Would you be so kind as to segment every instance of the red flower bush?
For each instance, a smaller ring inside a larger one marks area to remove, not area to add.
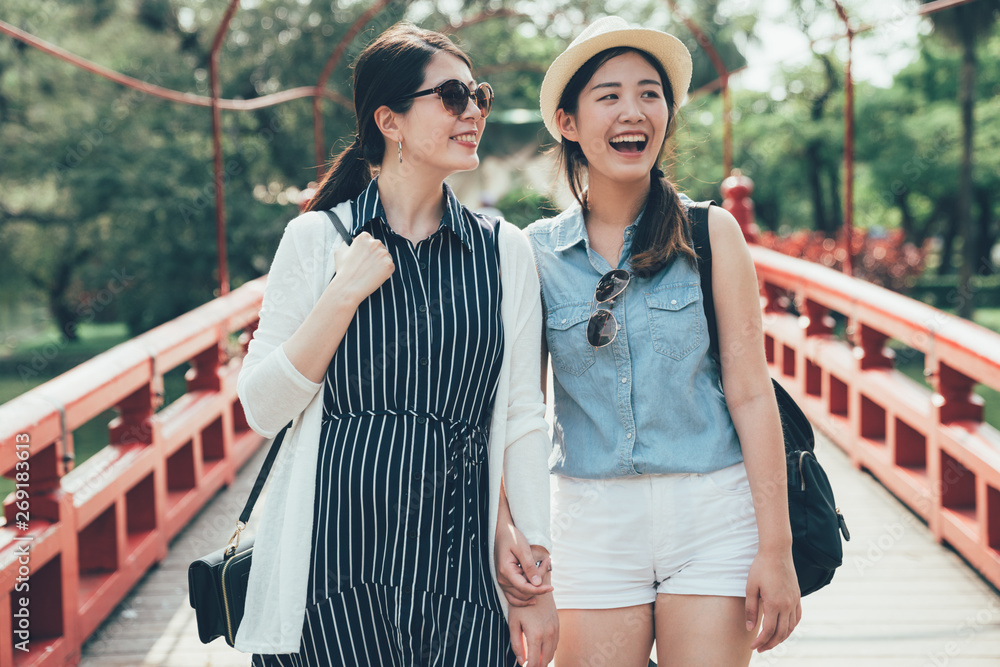
[[[903,230],[895,229],[887,232],[872,232],[868,230],[855,230],[852,235],[853,265],[853,275],[858,278],[903,293],[924,270],[928,247],[927,242],[920,248],[906,241]],[[761,233],[756,241],[759,245],[791,256],[815,262],[839,271],[843,270],[846,251],[842,233],[835,239],[816,231],[799,230],[785,236],[780,236],[771,231]]]

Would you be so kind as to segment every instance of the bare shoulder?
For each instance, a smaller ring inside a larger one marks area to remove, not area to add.
[[[709,234],[714,256],[717,249],[733,249],[746,246],[742,231],[738,223],[732,214],[724,208],[712,205],[709,209]]]
[[[712,206],[709,210],[709,231],[713,260],[713,275],[716,285],[713,291],[724,301],[731,295],[725,286],[746,282],[755,282],[755,271],[749,248],[738,223],[731,213],[720,207]]]

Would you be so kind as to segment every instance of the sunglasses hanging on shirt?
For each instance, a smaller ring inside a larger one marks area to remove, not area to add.
[[[446,81],[437,87],[420,91],[401,97],[399,101],[427,95],[436,94],[440,97],[443,106],[452,115],[459,117],[464,113],[468,105],[469,99],[473,100],[484,118],[489,115],[494,98],[494,92],[488,83],[480,83],[473,91],[464,83],[456,79]]]
[[[603,275],[596,287],[594,299],[596,303],[596,308],[589,318],[587,329],[587,339],[589,344],[596,348],[604,347],[612,342],[616,338],[619,327],[618,323],[611,310],[614,306],[616,298],[623,293],[632,278],[629,272],[621,269],[615,269]],[[599,308],[602,303],[609,303],[608,309]]]

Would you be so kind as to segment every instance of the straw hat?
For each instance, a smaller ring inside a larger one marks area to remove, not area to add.
[[[618,47],[629,47],[645,51],[660,62],[669,79],[673,93],[675,112],[687,94],[692,74],[692,62],[690,52],[680,40],[665,32],[649,29],[631,27],[622,17],[608,16],[597,20],[587,27],[548,68],[541,87],[540,98],[541,113],[546,127],[555,139],[561,143],[562,137],[556,125],[556,113],[560,98],[567,84],[580,67],[592,57],[605,50]]]

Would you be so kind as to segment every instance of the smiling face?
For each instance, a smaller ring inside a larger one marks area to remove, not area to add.
[[[649,178],[650,170],[656,163],[665,140],[670,119],[670,111],[661,76],[647,59],[634,50],[611,58],[600,66],[582,88],[576,101],[576,109],[570,112],[560,108],[557,112],[557,123],[564,138],[579,144],[586,158],[591,179],[599,176],[615,181],[630,182]]]
[[[411,169],[431,170],[448,175],[455,172],[475,169],[479,163],[477,149],[485,127],[485,119],[473,99],[469,99],[461,115],[457,117],[445,109],[439,96],[433,93],[414,98],[410,109],[395,116],[399,134],[402,139],[403,163]],[[440,51],[433,55],[427,65],[423,82],[418,90],[432,89],[449,80],[455,79],[466,84],[470,90],[475,90],[477,83],[473,78],[469,68],[462,60],[446,52]],[[396,140],[391,140],[391,146],[387,146],[386,159],[397,162]]]

